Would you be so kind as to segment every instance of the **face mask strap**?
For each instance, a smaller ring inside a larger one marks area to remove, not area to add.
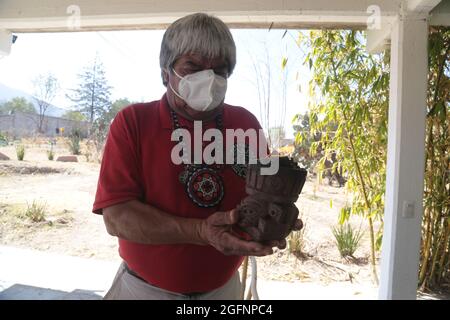
[[[184,101],[184,97],[183,99],[180,94],[174,89],[169,80],[168,79],[168,83],[169,87],[176,96]],[[181,79],[183,78],[175,71],[173,67],[170,67],[170,69],[175,75]]]
[[[184,97],[183,99],[180,94],[173,88],[170,82],[169,81],[169,86],[172,91],[176,96],[184,101]]]
[[[177,73],[173,67],[171,69],[176,76],[181,79],[183,79],[183,77],[182,77]]]

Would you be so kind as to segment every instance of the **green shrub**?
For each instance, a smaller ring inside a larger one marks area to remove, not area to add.
[[[72,154],[75,155],[80,155],[81,148],[80,143],[82,138],[82,134],[80,130],[76,129],[74,129],[70,135],[69,138],[69,148]]]
[[[17,159],[20,161],[23,161],[24,159],[25,153],[25,149],[24,145],[17,145],[16,148]]]
[[[47,207],[46,203],[41,203],[37,201],[33,201],[32,205],[27,204],[27,209],[25,213],[25,216],[31,220],[33,222],[41,222],[47,220],[45,219]]]
[[[357,250],[360,241],[363,235],[361,229],[356,230],[348,223],[344,224],[341,224],[336,227],[333,227],[332,231],[335,238],[335,241],[341,256],[344,257],[353,257],[354,252]]]
[[[53,150],[48,150],[50,151],[47,151],[48,160],[50,160],[50,161],[54,160],[54,154]]]
[[[54,154],[55,156],[53,149],[54,145],[56,145],[56,139],[50,139],[48,142],[50,146],[50,150],[47,151],[47,156],[50,161],[54,160]]]
[[[7,146],[8,144],[8,140],[6,135],[1,133],[0,131],[0,147],[3,146]]]

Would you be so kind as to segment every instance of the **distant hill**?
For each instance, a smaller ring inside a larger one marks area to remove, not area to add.
[[[36,102],[32,95],[20,90],[13,88],[7,86],[1,83],[0,84],[0,103],[5,102],[12,99],[16,97],[22,97],[26,99],[33,104],[37,112],[39,112],[39,107]],[[66,111],[65,109],[59,108],[51,104],[46,111],[46,115],[51,116],[57,117],[61,117]]]

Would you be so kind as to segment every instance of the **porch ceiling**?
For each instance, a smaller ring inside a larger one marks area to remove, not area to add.
[[[226,1],[184,0],[173,1],[157,0],[152,1],[136,0],[129,1],[117,0],[79,0],[74,4],[74,0],[41,0],[38,7],[32,0],[2,0],[0,4],[0,29],[6,29],[12,32],[48,32],[67,31],[67,22],[69,18],[79,15],[81,24],[79,31],[139,29],[160,29],[166,27],[177,18],[192,12],[206,12],[215,14],[224,20],[230,27],[241,28],[267,28],[273,23],[272,28],[365,28],[368,17],[374,13],[374,8],[386,19],[395,17],[399,11],[401,0],[296,0],[230,0]]]

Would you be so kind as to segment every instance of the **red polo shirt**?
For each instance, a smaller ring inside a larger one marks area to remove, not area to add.
[[[179,176],[185,166],[172,164],[171,151],[177,142],[171,140],[173,124],[165,94],[160,101],[132,105],[119,112],[111,125],[104,151],[93,212],[101,214],[103,208],[131,200],[136,199],[174,215],[191,218],[205,218],[217,211],[226,211],[235,208],[246,195],[245,188],[245,179],[237,175],[229,165],[220,172],[224,186],[224,196],[220,204],[211,208],[201,208],[191,201],[183,185],[179,180]],[[119,253],[133,271],[137,273],[148,282],[163,289],[181,293],[210,291],[224,285],[238,269],[243,259],[239,256],[225,256],[211,246],[206,246],[187,244],[165,245],[147,245],[119,239]],[[260,125],[255,117],[244,108],[225,105],[223,111],[223,129],[261,129]],[[181,127],[188,128],[193,138],[193,123],[178,116]],[[216,126],[215,121],[203,123],[203,131]]]

